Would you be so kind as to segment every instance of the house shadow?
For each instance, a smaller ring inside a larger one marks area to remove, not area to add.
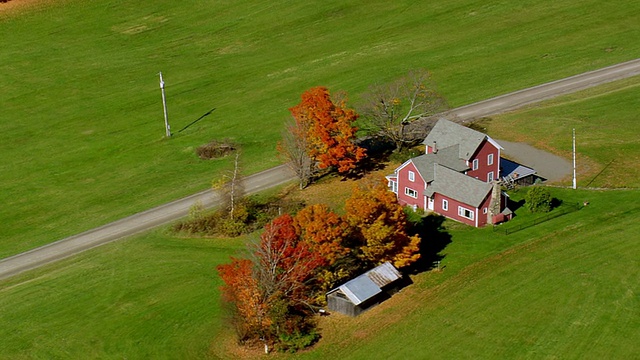
[[[509,198],[507,202],[507,207],[515,213],[515,211],[524,206],[525,202],[524,198],[518,201],[514,201]]]
[[[420,253],[421,255],[420,259],[409,268],[411,273],[418,273],[428,271],[437,267],[438,262],[442,260],[446,256],[441,253],[452,240],[452,236],[444,229],[443,224],[446,218],[443,216],[435,214],[431,214],[422,217],[420,222],[413,225],[413,232],[421,237]]]

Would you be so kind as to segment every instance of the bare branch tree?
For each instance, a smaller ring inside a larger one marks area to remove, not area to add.
[[[233,220],[234,218],[236,207],[245,195],[244,188],[242,182],[242,177],[240,173],[239,159],[240,153],[236,151],[233,170],[223,175],[221,179],[213,182],[213,189],[219,191],[223,203],[223,207],[229,211],[229,217]]]
[[[304,135],[308,129],[303,128],[303,124],[297,122],[292,118],[287,124],[282,136],[282,140],[278,145],[278,149],[281,155],[299,179],[299,185],[300,189],[305,188],[311,181],[315,175],[316,171],[316,167],[308,152],[308,138]]]
[[[437,92],[430,73],[425,70],[416,70],[388,84],[372,86],[363,97],[363,102],[359,109],[365,129],[378,133],[392,141],[399,151],[413,140],[405,134],[405,126],[418,119],[442,112],[448,109],[447,101]]]

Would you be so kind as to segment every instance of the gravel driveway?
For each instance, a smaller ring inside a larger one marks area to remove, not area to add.
[[[572,172],[572,163],[564,158],[536,148],[524,143],[517,143],[495,139],[504,149],[503,154],[508,158],[521,164],[536,170],[538,175],[544,178],[549,182],[554,182],[566,179],[570,179]]]

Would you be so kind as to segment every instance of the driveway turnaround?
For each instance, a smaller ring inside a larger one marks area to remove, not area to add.
[[[148,230],[186,216],[193,205],[198,202],[207,208],[216,206],[219,202],[218,194],[208,190],[134,215],[86,232],[72,236],[33,250],[0,260],[0,279],[4,279],[28,270],[62,259],[115,240]],[[640,58],[627,62],[511,93],[451,110],[460,119],[464,121],[514,110],[523,106],[609,82],[633,76],[640,75]],[[245,188],[249,194],[258,192],[294,180],[295,176],[285,164],[280,166],[246,177]]]

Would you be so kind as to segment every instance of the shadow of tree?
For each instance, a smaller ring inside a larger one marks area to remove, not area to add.
[[[412,232],[420,235],[421,239],[420,253],[421,257],[409,270],[413,273],[417,273],[427,271],[436,267],[436,262],[442,260],[445,256],[440,253],[452,242],[450,234],[444,229],[443,224],[446,218],[440,215],[431,214],[424,217],[418,222],[413,224]]]

